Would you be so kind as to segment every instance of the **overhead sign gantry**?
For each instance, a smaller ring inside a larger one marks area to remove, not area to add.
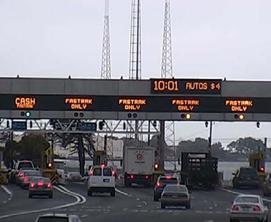
[[[53,79],[31,78],[0,78],[0,117],[10,119],[22,118],[45,119],[72,119],[76,118],[87,119],[122,120],[132,119],[145,120],[184,120],[199,121],[203,120],[224,121],[271,121],[271,82],[251,81],[224,81],[221,79],[161,79],[139,80],[125,80],[121,79],[117,80],[85,79]]]

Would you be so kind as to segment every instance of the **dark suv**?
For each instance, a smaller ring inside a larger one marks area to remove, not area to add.
[[[260,184],[260,181],[255,168],[249,167],[242,167],[235,173],[233,173],[234,177],[232,181],[233,187],[233,188],[250,187],[258,188]]]
[[[158,201],[161,197],[162,191],[163,193],[164,187],[168,184],[179,184],[178,178],[173,176],[159,176],[155,185],[154,190],[154,201]]]

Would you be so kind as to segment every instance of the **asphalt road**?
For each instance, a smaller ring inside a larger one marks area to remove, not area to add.
[[[86,198],[86,202],[84,203],[60,209],[50,209],[43,212],[35,212],[29,213],[28,211],[54,207],[76,201],[76,198],[67,195],[58,190],[55,190],[53,199],[42,198],[28,199],[27,192],[14,185],[7,185],[8,189],[13,193],[12,199],[5,204],[0,206],[0,221],[7,222],[28,222],[35,221],[37,215],[49,212],[53,212],[75,214],[79,215],[83,222],[91,221],[96,222],[113,222],[117,221],[122,222],[138,222],[142,221],[155,222],[164,222],[170,220],[170,222],[179,221],[204,222],[210,222],[214,221],[220,222],[229,221],[229,209],[232,201],[238,193],[250,193],[259,194],[260,190],[242,190],[218,189],[214,191],[193,191],[191,195],[192,200],[191,204],[192,208],[188,210],[174,207],[163,209],[160,208],[160,202],[153,202],[153,190],[150,188],[134,187],[129,189],[118,185],[116,195],[114,198],[107,194],[97,194],[88,198],[86,191],[86,185],[82,183],[73,183],[64,186],[69,190],[82,195]],[[20,212],[25,215],[21,215],[1,218],[1,216]]]

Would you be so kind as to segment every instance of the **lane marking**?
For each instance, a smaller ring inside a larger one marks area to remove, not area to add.
[[[68,191],[63,190],[56,186],[54,186],[54,189],[58,190],[58,191],[63,193],[69,196],[75,197],[76,201],[71,203],[60,205],[53,207],[40,209],[36,210],[26,211],[18,212],[10,214],[0,216],[0,220],[1,219],[18,216],[23,215],[38,213],[42,213],[41,212],[53,210],[65,208],[81,204],[85,203],[86,199],[81,197],[84,197],[79,194],[75,195],[75,193],[66,189]]]
[[[131,195],[120,190],[116,188],[115,187],[115,191],[126,196],[131,196]]]
[[[12,193],[6,186],[2,185],[1,186],[1,187],[8,195],[12,197],[13,194]]]

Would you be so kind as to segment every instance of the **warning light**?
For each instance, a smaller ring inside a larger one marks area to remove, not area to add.
[[[158,170],[159,166],[160,165],[156,163],[154,166],[155,170]]]
[[[184,119],[188,120],[191,119],[191,114],[187,113],[188,114],[181,114],[181,118]]]
[[[244,120],[245,116],[242,114],[235,114],[234,117],[235,119]]]
[[[48,162],[48,166],[47,164],[48,168],[52,168],[52,162]]]

